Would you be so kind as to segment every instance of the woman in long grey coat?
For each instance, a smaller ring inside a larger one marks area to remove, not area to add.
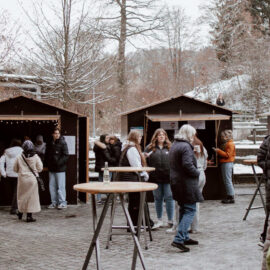
[[[18,185],[17,189],[18,209],[18,217],[21,221],[23,213],[27,213],[27,217],[26,222],[33,222],[37,220],[32,217],[32,213],[40,212],[41,209],[40,204],[38,187],[38,183],[36,178],[31,171],[28,166],[29,165],[36,175],[43,170],[43,165],[39,156],[35,152],[33,143],[28,140],[23,143],[22,147],[24,152],[16,158],[14,166],[14,171],[18,173]]]
[[[175,141],[170,149],[169,155],[170,165],[170,181],[174,200],[177,201],[180,208],[179,213],[179,222],[176,235],[172,243],[173,246],[184,252],[188,252],[190,249],[185,245],[198,245],[198,241],[190,239],[189,236],[188,230],[193,220],[196,210],[196,203],[203,201],[203,197],[199,189],[199,178],[200,172],[197,167],[197,164],[192,143],[196,134],[196,130],[190,125],[187,124],[182,126],[178,133],[175,137]]]

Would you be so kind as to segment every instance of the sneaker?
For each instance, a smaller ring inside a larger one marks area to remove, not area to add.
[[[262,236],[261,235],[260,240],[258,243],[258,247],[259,246],[263,248],[264,246],[264,242],[265,242]]]
[[[199,232],[196,230],[189,230],[188,233],[193,234],[197,234]]]
[[[158,220],[157,223],[156,222],[152,228],[152,230],[158,229],[159,228],[163,226],[163,221],[162,220]]]
[[[172,228],[174,225],[172,221],[168,221],[167,226],[168,228]]]
[[[231,204],[235,203],[234,197],[232,196],[227,196],[227,198],[221,201],[221,203],[226,204]]]
[[[174,242],[173,242],[170,244],[174,247],[178,248],[179,249],[183,252],[188,252],[191,250],[183,244]]]
[[[102,200],[98,200],[97,203],[97,205],[102,205],[103,204]]]
[[[61,204],[60,205],[59,204],[57,208],[60,209],[66,209],[67,207],[67,205]]]
[[[235,203],[235,200],[233,199],[225,199],[221,201],[221,203],[226,204],[231,204]]]
[[[188,245],[197,245],[200,243],[198,241],[190,239],[187,240],[183,242],[185,243],[183,244]]]
[[[54,204],[51,204],[46,208],[50,209],[54,209],[58,207]]]
[[[166,233],[170,234],[174,234],[175,236],[176,232],[176,227],[174,226],[166,230]]]

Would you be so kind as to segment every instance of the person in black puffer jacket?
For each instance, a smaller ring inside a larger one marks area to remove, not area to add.
[[[196,131],[191,125],[186,124],[182,126],[175,138],[175,140],[169,152],[170,168],[170,179],[173,197],[178,203],[180,208],[179,211],[179,222],[176,235],[171,245],[185,252],[189,251],[189,248],[185,245],[197,245],[198,241],[193,240],[189,238],[188,231],[196,212],[196,203],[203,201],[203,197],[199,189],[199,178],[200,172],[197,168],[197,164],[192,144]]]
[[[60,209],[67,208],[66,193],[66,177],[65,172],[67,167],[67,163],[69,155],[68,150],[67,144],[63,136],[61,136],[59,128],[54,128],[53,139],[47,146],[45,154],[45,163],[48,168],[49,174],[49,187],[51,198],[51,205],[47,208],[56,208]]]
[[[100,136],[100,140],[94,142],[94,146],[93,151],[94,151],[96,160],[95,161],[95,172],[99,172],[99,177],[98,181],[101,182],[103,181],[103,172],[101,169],[105,167],[105,162],[108,162],[109,167],[110,166],[114,166],[116,162],[116,159],[112,156],[109,144],[109,138],[110,138],[108,134],[104,134]],[[101,194],[97,194],[97,203],[100,204],[101,202]],[[111,178],[111,174],[110,172],[110,176]]]
[[[267,231],[268,223],[270,208],[270,180],[269,182],[270,174],[270,136],[266,136],[259,149],[257,154],[257,158],[258,166],[260,166],[263,170],[263,177],[265,178],[266,182],[265,188],[266,194],[266,210],[267,210],[265,219],[263,233],[262,231],[261,238],[261,242],[264,243],[266,239],[266,235]]]
[[[120,140],[115,136],[110,136],[109,142],[110,146],[110,151],[113,158],[115,158],[115,164],[113,165],[117,166],[119,165],[120,157],[121,156],[122,144]]]
[[[160,128],[155,131],[150,143],[145,150],[145,154],[147,158],[147,162],[150,167],[157,169],[149,174],[149,182],[158,183],[158,189],[154,190],[153,193],[155,202],[155,206],[158,220],[152,229],[156,229],[163,226],[162,216],[163,212],[163,203],[165,199],[166,204],[166,208],[168,220],[168,226],[173,227],[174,209],[175,204],[174,202],[170,185],[170,178],[169,155],[169,150],[171,146],[171,143],[168,138],[167,134],[165,130]]]

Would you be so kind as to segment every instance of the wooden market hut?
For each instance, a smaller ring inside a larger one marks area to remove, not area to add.
[[[218,166],[216,153],[212,149],[212,147],[217,147],[219,143],[220,132],[225,129],[232,129],[232,111],[224,108],[183,95],[181,96],[167,99],[129,111],[125,112],[121,114],[121,134],[124,138],[132,128],[141,131],[143,138],[142,140],[143,148],[149,143],[154,132],[158,128],[164,128],[167,132],[170,140],[173,140],[175,134],[181,126],[187,123],[193,125],[197,130],[198,136],[202,141],[213,164],[207,168],[206,173],[207,182],[204,191],[204,195],[205,199],[221,199],[225,194],[225,189]]]
[[[12,138],[18,138],[23,139],[26,135],[34,142],[38,134],[43,135],[44,141],[49,142],[52,138],[53,129],[57,126],[61,128],[61,134],[65,137],[69,150],[69,156],[66,174],[66,184],[67,200],[69,204],[77,204],[78,198],[77,192],[73,190],[73,185],[79,183],[88,182],[88,158],[89,118],[72,111],[54,106],[42,101],[22,96],[18,96],[0,102],[0,149],[2,154],[4,149],[8,147]],[[11,205],[11,191],[6,179],[2,178],[0,182],[0,205]],[[41,204],[45,205],[50,203],[48,171],[45,167],[41,177],[45,180],[46,192],[40,192],[40,196]],[[86,198],[84,194],[80,192],[79,196],[84,202]]]

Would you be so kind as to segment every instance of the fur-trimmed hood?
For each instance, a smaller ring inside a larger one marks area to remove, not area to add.
[[[107,146],[105,146],[107,145],[99,141],[95,141],[94,144],[98,147],[102,149],[106,149]]]

